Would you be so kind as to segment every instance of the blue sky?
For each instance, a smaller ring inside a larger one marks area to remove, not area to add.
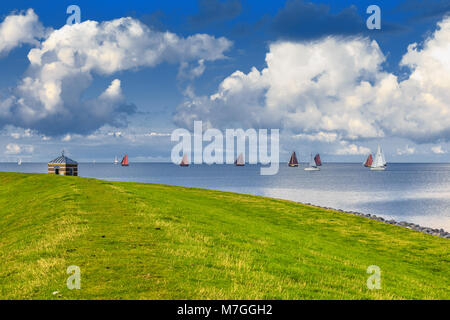
[[[309,109],[306,98],[317,104],[312,112],[319,110],[324,118],[337,119],[340,104],[312,96],[312,91],[293,93],[288,107],[280,105],[280,113],[285,112],[276,122],[271,112],[284,97],[275,97],[279,83],[271,83],[259,91],[251,87],[245,93],[225,92],[235,104],[250,105],[242,120],[230,113],[237,112],[223,100],[213,105],[205,98],[221,92],[221,85],[237,71],[248,77],[254,68],[259,72],[258,81],[267,85],[261,70],[267,68],[270,74],[281,62],[275,60],[288,55],[289,43],[295,44],[291,52],[322,52],[323,48],[362,47],[380,64],[374,70],[360,65],[355,81],[360,89],[359,77],[364,77],[374,88],[390,75],[396,76],[402,91],[393,95],[409,95],[420,84],[404,81],[410,78],[417,63],[425,69],[428,65],[425,49],[419,58],[411,54],[407,56],[413,63],[399,66],[411,43],[418,43],[418,48],[436,32],[438,23],[442,22],[450,11],[450,2],[441,0],[421,1],[414,0],[400,1],[267,1],[216,0],[182,1],[18,1],[0,4],[0,24],[9,16],[26,15],[27,9],[32,8],[39,21],[33,22],[47,30],[34,41],[23,41],[2,53],[0,43],[0,103],[14,100],[8,107],[13,115],[0,118],[0,161],[7,161],[47,161],[63,149],[78,161],[109,161],[116,155],[129,154],[132,161],[169,161],[172,144],[168,135],[177,127],[191,127],[187,121],[192,112],[198,120],[209,121],[217,128],[254,127],[282,129],[281,158],[286,157],[292,149],[305,157],[311,152],[320,151],[328,161],[361,161],[369,149],[374,151],[378,142],[383,145],[389,161],[450,161],[450,124],[445,117],[421,119],[418,115],[405,113],[404,106],[392,105],[400,110],[391,116],[400,118],[406,122],[398,127],[377,113],[369,123],[379,133],[371,135],[358,123],[351,127],[338,124],[317,120],[317,126],[307,127],[304,120],[290,121]],[[71,3],[80,6],[82,24],[88,20],[103,22],[128,17],[161,34],[167,31],[183,39],[203,34],[210,35],[213,48],[222,39],[228,41],[220,52],[212,54],[210,46],[204,48],[205,52],[187,57],[181,53],[157,63],[146,63],[117,68],[110,72],[100,72],[95,68],[75,78],[65,77],[64,81],[81,93],[74,101],[82,102],[86,111],[93,105],[107,109],[100,97],[116,79],[120,80],[120,101],[114,101],[113,115],[78,117],[75,106],[68,107],[70,95],[62,92],[59,109],[62,115],[37,115],[25,119],[17,106],[23,97],[33,109],[38,102],[30,99],[34,88],[19,89],[27,75],[36,80],[43,75],[31,67],[27,57],[33,48],[40,48],[50,34],[64,27],[67,18],[66,9]],[[373,4],[381,6],[382,30],[368,30],[365,25],[367,7]],[[433,90],[425,94],[432,103],[446,100]],[[383,55],[383,61],[377,61],[379,54],[368,48],[374,39]],[[436,103],[428,107],[450,110],[448,99],[446,106]],[[275,58],[269,68],[266,58],[270,52]],[[259,109],[265,114],[256,120],[251,118]],[[366,101],[367,108],[375,108],[375,102]],[[347,91],[352,92],[346,80],[341,80]],[[348,94],[334,98],[347,102]],[[247,89],[250,80],[243,80],[243,87]],[[256,100],[248,102],[247,97],[254,95]],[[251,109],[254,103],[262,103],[258,108]],[[330,37],[336,41],[330,43],[324,42]],[[340,61],[334,61],[337,72]],[[360,112],[362,119],[366,116],[365,110]],[[195,70],[201,70],[200,75],[194,75]],[[366,39],[352,42],[348,39]],[[329,104],[325,111],[319,108]],[[270,76],[270,81],[279,81]],[[438,50],[434,46],[429,52]]]

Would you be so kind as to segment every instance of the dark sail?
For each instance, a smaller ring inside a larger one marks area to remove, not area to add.
[[[314,158],[314,160],[316,164],[316,166],[321,166],[322,164],[320,157],[319,153],[318,155],[317,153]]]
[[[296,154],[297,153],[293,152],[290,159],[289,164],[290,167],[297,167],[298,165],[298,161],[296,155]]]

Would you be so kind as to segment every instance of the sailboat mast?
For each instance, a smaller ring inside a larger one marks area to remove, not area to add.
[[[315,167],[316,166],[314,160],[313,161],[313,156],[311,152],[310,157],[310,161],[309,166],[311,167]]]

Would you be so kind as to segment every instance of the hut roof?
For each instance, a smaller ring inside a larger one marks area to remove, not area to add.
[[[62,155],[55,159],[49,162],[49,164],[51,163],[68,164],[77,164],[77,162],[65,156],[63,151]]]

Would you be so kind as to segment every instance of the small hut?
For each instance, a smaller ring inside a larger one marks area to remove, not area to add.
[[[61,156],[53,160],[48,163],[48,174],[53,174],[71,176],[77,176],[78,174],[78,163],[75,161],[65,156],[63,151]]]

